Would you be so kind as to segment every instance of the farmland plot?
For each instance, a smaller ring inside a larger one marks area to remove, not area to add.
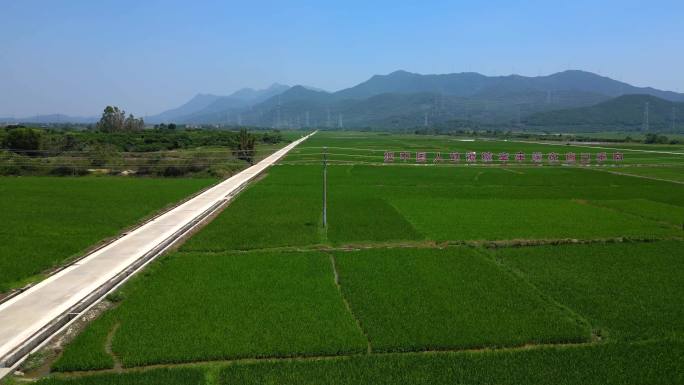
[[[70,378],[48,378],[37,382],[41,385],[202,385],[206,384],[204,370],[197,368],[165,368],[125,373],[111,373],[80,377]]]
[[[38,385],[138,385],[213,384],[217,382],[202,382],[202,377],[216,379],[220,385],[255,385],[260,384],[301,385],[409,384],[444,385],[459,384],[486,385],[490,384],[513,385],[523,384],[538,385],[556,384],[565,385],[605,384],[610,385],[666,385],[684,383],[682,364],[684,357],[684,344],[680,341],[667,340],[634,344],[611,343],[590,346],[548,347],[507,351],[449,352],[426,353],[382,354],[322,360],[293,360],[201,365],[190,368],[152,369],[119,374],[111,373],[69,377],[54,377],[39,381]]]
[[[511,346],[529,343],[580,342],[589,340],[589,326],[580,318],[544,301],[533,289],[505,274],[489,261],[466,248],[442,249],[378,249],[355,252],[335,252],[339,270],[341,287],[354,312],[367,332],[373,349],[381,351],[434,350]]]
[[[370,384],[379,385],[409,384],[442,385],[460,384],[477,385],[517,385],[521,384],[538,385],[580,385],[595,384],[618,385],[652,385],[679,384],[684,382],[682,363],[684,356],[684,343],[672,341],[659,343],[645,343],[636,345],[608,344],[580,347],[554,347],[513,351],[502,351],[389,354],[320,361],[269,362],[227,365],[221,372],[220,384],[227,385],[277,384],[281,385],[320,384],[343,385]]]
[[[182,247],[186,251],[206,251],[241,250],[314,244],[320,241],[319,231],[321,207],[320,181],[322,177],[319,168],[305,167],[301,169],[286,166],[273,168],[266,179],[251,187],[235,200],[226,211]]]
[[[680,165],[678,166],[668,166],[646,167],[635,167],[623,168],[619,170],[615,170],[622,173],[631,175],[675,181],[684,183],[684,167]]]
[[[360,241],[371,241],[378,242],[387,241],[418,240],[423,238],[407,220],[392,206],[381,198],[371,198],[349,194],[344,195],[332,194],[330,198],[335,203],[330,206],[329,215],[331,219],[329,228],[327,232],[328,239],[335,244],[353,243]]]
[[[638,217],[644,218],[651,221],[659,221],[667,223],[676,228],[681,228],[684,223],[684,207],[670,204],[653,201],[646,199],[631,199],[629,200],[604,200],[591,202],[591,204],[612,209]],[[634,218],[632,221],[639,220]]]
[[[508,151],[585,151],[586,147],[502,142],[461,142],[453,138],[357,133],[322,133],[314,136],[240,196],[215,220],[181,247],[182,251],[161,260],[121,290],[122,301],[84,331],[53,366],[60,371],[111,368],[122,362],[125,371],[149,372],[149,368],[132,368],[156,364],[200,367],[210,384],[357,384],[361,383],[476,384],[682,384],[684,353],[681,302],[684,292],[680,277],[684,232],[679,218],[684,212],[684,185],[607,173],[628,167],[505,166],[381,165],[384,149]],[[328,169],[328,227],[322,227],[322,185],[321,150],[325,145],[332,160],[344,159],[354,164],[331,163]],[[117,383],[119,377],[104,374],[77,378],[63,372],[53,383]],[[629,161],[658,163],[660,155],[642,153]],[[535,244],[547,241],[560,245],[509,247],[512,241]],[[444,248],[446,242],[470,245]],[[489,240],[501,240],[494,249]],[[586,149],[594,155],[602,149]],[[587,244],[569,245],[576,240]]]
[[[240,254],[178,253],[157,264],[151,272],[133,281],[123,292],[125,299],[115,310],[97,321],[71,345],[54,367],[60,370],[92,369],[95,365],[83,359],[93,351],[104,357],[105,338],[115,323],[119,325],[112,339],[112,350],[125,367],[156,364],[252,357],[280,357],[304,355],[328,355],[359,352],[366,350],[366,341],[351,315],[346,309],[333,279],[333,270],[328,256],[320,253],[271,253],[254,252]],[[111,367],[111,362],[101,359],[101,367]]]
[[[618,212],[567,200],[525,199],[527,200],[485,199],[404,199],[393,202],[422,233],[433,239],[441,241],[450,240],[550,239],[566,238],[591,239],[619,237],[654,238],[681,235],[681,230],[668,225],[645,219],[637,221]]]
[[[517,270],[523,276],[558,301],[588,318],[594,327],[610,339],[633,340],[646,340],[656,338],[684,337],[684,309],[681,305],[681,300],[684,296],[684,281],[681,276],[684,265],[683,252],[684,242],[678,241],[665,242],[579,245],[503,249],[496,252],[496,256],[505,264]]]
[[[2,221],[0,232],[0,293],[37,278],[39,274],[72,258],[99,241],[115,235],[123,229],[190,194],[210,185],[215,181],[208,179],[172,179],[89,177],[73,178],[32,177],[0,177],[0,195],[8,198],[0,201],[0,210]]]

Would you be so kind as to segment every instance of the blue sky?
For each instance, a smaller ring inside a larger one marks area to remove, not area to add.
[[[475,71],[490,75],[519,74],[537,76],[568,69],[584,69],[638,85],[684,92],[684,1],[469,1],[337,1],[251,1],[5,0],[0,3],[0,117],[55,113],[75,115],[98,115],[106,104],[114,104],[138,115],[152,114],[177,106],[198,93],[227,94],[241,87],[265,87],[272,83],[303,84],[333,90],[349,87],[374,75],[401,69],[422,73],[441,73]]]

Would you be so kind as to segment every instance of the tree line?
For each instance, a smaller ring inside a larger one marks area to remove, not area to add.
[[[284,140],[279,130],[251,132],[244,128],[237,131],[187,128],[183,126],[179,129],[174,123],[145,128],[143,120],[130,115],[124,119],[125,112],[116,107],[108,106],[94,129],[83,129],[79,130],[26,127],[22,125],[14,125],[0,128],[0,175],[26,175],[33,174],[78,175],[87,173],[89,169],[109,169],[114,173],[132,169],[138,175],[182,176],[188,174],[207,174],[220,177],[240,168],[236,160],[254,164],[258,144],[274,144]],[[216,148],[225,148],[224,155],[220,155]]]

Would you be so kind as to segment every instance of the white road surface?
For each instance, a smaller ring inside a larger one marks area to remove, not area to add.
[[[0,305],[0,375],[3,374],[2,363],[20,347],[33,338],[55,320],[80,303],[94,292],[139,261],[189,224],[201,217],[211,208],[224,201],[267,168],[283,157],[286,153],[313,134],[292,143],[256,164],[211,188],[118,239]]]

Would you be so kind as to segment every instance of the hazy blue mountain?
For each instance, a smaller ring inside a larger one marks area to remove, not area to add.
[[[280,94],[265,100],[259,107],[277,106],[280,103],[288,103],[298,101],[307,101],[313,103],[327,103],[334,100],[333,94],[323,91],[315,90],[301,85],[297,85]]]
[[[34,124],[48,124],[52,123],[59,124],[73,123],[80,124],[85,124],[97,122],[100,117],[79,117],[60,114],[48,114],[44,115],[40,115],[18,118],[0,117],[0,123],[17,124],[21,123]]]
[[[223,96],[208,94],[198,94],[189,101],[179,107],[175,108],[147,118],[148,122],[153,123],[183,121],[193,120],[201,120],[203,115],[209,115],[213,116],[217,119],[228,114],[231,110],[248,107],[254,104],[259,103],[290,88],[291,87],[275,83],[265,89],[257,90],[250,88],[243,88],[227,96]]]
[[[342,90],[335,93],[338,98],[364,99],[375,95],[387,93],[413,93],[426,92],[458,96],[469,96],[484,88],[489,84],[488,77],[477,73],[444,74],[436,75],[422,75],[401,70],[385,75],[375,75],[368,80],[353,87]]]
[[[289,86],[276,83],[265,89],[260,90],[256,90],[251,88],[244,88],[237,91],[228,96],[230,97],[242,100],[247,102],[251,104],[259,103],[271,97],[279,94],[286,91],[290,88]]]
[[[684,100],[684,95],[650,88],[640,88],[605,77],[582,71],[566,71],[547,76],[529,77],[515,75],[490,77],[475,73],[466,73],[435,75],[422,75],[399,70],[387,75],[377,75],[356,86],[333,93],[317,90],[302,86],[295,86],[262,102],[245,108],[224,106],[216,109],[206,109],[186,118],[188,122],[236,124],[240,123],[259,126],[292,127],[310,126],[347,127],[372,127],[380,129],[405,129],[424,125],[441,124],[452,121],[470,121],[488,125],[510,126],[523,124],[528,116],[556,110],[564,110],[595,105],[627,93],[648,93],[672,100]]]
[[[533,128],[541,128],[572,131],[580,131],[631,130],[644,130],[645,113],[647,102],[649,129],[653,131],[672,131],[673,116],[675,125],[675,131],[684,131],[684,103],[670,101],[650,95],[636,94],[638,95],[623,95],[592,106],[586,107],[545,112],[530,115],[524,120],[527,126]]]
[[[519,119],[536,112],[591,105],[610,99],[606,95],[574,90],[559,90],[552,93],[527,87],[517,89],[509,87],[488,88],[482,87],[465,95],[460,95],[430,92],[402,92],[397,88],[393,88],[393,92],[379,93],[366,98],[346,98],[337,93],[314,91],[301,86],[296,86],[283,93],[251,107],[222,116],[215,113],[189,117],[189,120],[204,123],[218,122],[234,124],[239,123],[261,126],[296,127],[305,125],[308,117],[309,125],[327,126],[393,128],[399,129],[424,125],[427,116],[428,124],[439,123],[454,120],[472,120],[488,124],[504,124],[517,123]]]
[[[176,108],[165,111],[157,115],[147,117],[147,121],[151,123],[168,122],[172,122],[181,117],[193,114],[194,113],[207,107],[221,97],[216,95],[208,94],[198,94],[184,104]]]
[[[537,91],[553,93],[557,91],[576,91],[603,95],[611,97],[627,94],[648,94],[674,101],[684,101],[684,94],[654,89],[649,87],[645,88],[635,87],[628,84],[588,72],[576,70],[569,70],[546,76],[529,77],[517,75],[487,77],[477,73],[461,73],[434,75],[425,75],[412,73],[404,71],[396,71],[387,75],[376,75],[368,80],[357,85],[337,92],[336,96],[343,98],[355,98],[360,99],[383,93],[404,93],[427,92],[458,96],[481,96],[485,97],[489,94],[516,93],[527,91]]]
[[[386,75],[376,75],[353,87],[334,92],[329,92],[301,85],[291,87],[276,83],[263,90],[245,88],[226,96],[198,95],[182,106],[147,119],[151,123],[162,121],[181,123],[238,124],[259,126],[288,127],[316,126],[331,127],[372,127],[380,129],[403,129],[435,124],[443,125],[452,121],[467,121],[485,125],[505,127],[531,125],[538,127],[548,124],[559,125],[562,119],[568,119],[569,125],[574,125],[578,116],[567,111],[601,104],[622,95],[638,94],[656,97],[666,102],[684,102],[684,94],[650,88],[642,88],[585,71],[570,70],[545,76],[528,77],[519,75],[499,76],[487,76],[473,72],[435,75],[425,75],[401,71],[396,71]],[[601,119],[606,119],[605,126],[614,126],[615,122],[606,113],[597,113],[596,119],[584,124],[599,124]],[[635,120],[631,118],[625,127],[633,127]],[[660,104],[654,100],[654,107]]]
[[[245,124],[270,126],[277,125],[277,112],[280,105],[281,117],[291,116],[294,111],[300,111],[301,119],[305,119],[306,111],[324,109],[333,99],[330,93],[323,91],[318,91],[309,87],[297,85],[275,96],[271,97],[260,103],[239,108],[228,108],[224,106],[220,106],[221,100],[194,114],[184,117],[180,122],[195,123],[230,123],[237,124],[241,122]]]

